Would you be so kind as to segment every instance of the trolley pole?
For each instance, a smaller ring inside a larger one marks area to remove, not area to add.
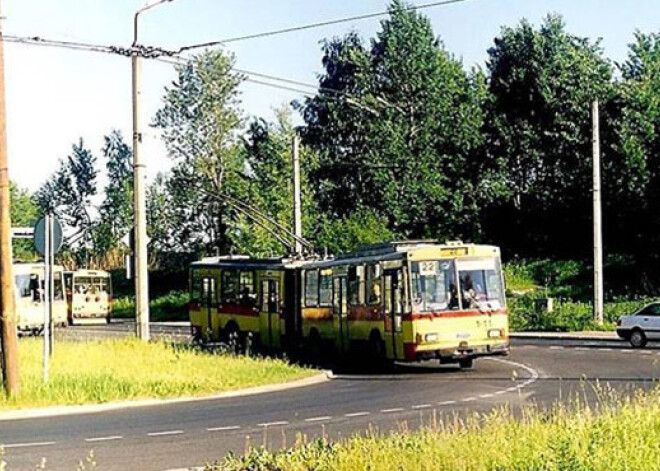
[[[12,247],[10,209],[10,193],[8,169],[5,92],[4,75],[4,43],[2,36],[1,19],[0,21],[0,288],[1,292],[0,335],[1,342],[0,346],[3,387],[9,396],[17,396],[20,391],[17,336],[16,326],[12,268]]]
[[[592,104],[592,130],[593,134],[592,139],[593,167],[593,236],[594,258],[594,300],[593,313],[595,322],[599,324],[603,324],[603,271],[602,248],[601,191],[600,160],[599,123],[599,112],[598,101],[594,100]]]
[[[302,234],[301,205],[300,167],[299,156],[299,138],[297,134],[293,136],[292,147],[292,161],[293,181],[294,215],[293,213],[294,225],[294,231],[296,238],[294,243],[296,255],[302,255],[302,246],[301,242]]]

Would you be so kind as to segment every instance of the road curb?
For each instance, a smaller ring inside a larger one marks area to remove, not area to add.
[[[509,334],[510,339],[523,340],[535,340],[558,341],[584,341],[615,342],[620,343],[625,341],[617,336],[611,335],[588,334],[565,333],[543,332],[515,332]]]
[[[287,383],[266,385],[230,391],[208,396],[190,397],[191,396],[168,399],[150,399],[121,401],[99,404],[61,406],[53,407],[0,412],[0,422],[16,420],[97,413],[142,407],[167,405],[190,402],[207,401],[211,400],[231,398],[278,392],[321,384],[333,380],[335,375],[330,371],[324,371],[316,375]]]

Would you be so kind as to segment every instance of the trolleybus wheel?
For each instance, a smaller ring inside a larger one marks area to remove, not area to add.
[[[378,331],[375,330],[370,333],[368,348],[369,350],[369,355],[372,360],[376,362],[382,362],[385,358],[385,351],[384,344]]]
[[[473,367],[473,363],[474,359],[472,358],[464,358],[459,360],[459,365],[461,369],[470,369]]]

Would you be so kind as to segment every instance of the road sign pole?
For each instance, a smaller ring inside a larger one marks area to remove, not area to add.
[[[50,331],[48,296],[47,290],[48,292],[50,284],[48,277],[49,273],[48,266],[50,260],[51,238],[50,231],[52,227],[50,220],[51,216],[49,213],[44,216],[44,291],[43,295],[44,311],[44,332],[43,336],[44,340],[43,357],[43,377],[44,383],[48,382],[49,378]]]
[[[55,250],[54,243],[54,219],[51,213],[48,220],[50,237],[49,241],[50,247],[49,245],[50,256],[47,267],[48,271],[49,288],[48,291],[49,326],[49,332],[50,336],[49,343],[49,355],[52,356],[54,352],[54,325],[53,312],[54,290],[54,276],[53,271]]]

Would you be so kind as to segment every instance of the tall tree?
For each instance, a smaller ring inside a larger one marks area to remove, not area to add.
[[[489,158],[503,163],[510,197],[496,208],[491,208],[490,233],[500,244],[508,246],[519,252],[570,255],[586,255],[591,243],[590,233],[591,221],[591,101],[597,98],[605,101],[611,92],[612,66],[604,57],[599,43],[567,33],[561,17],[551,15],[546,18],[538,30],[525,20],[515,27],[505,27],[488,53],[489,94],[487,129]]]
[[[96,160],[91,151],[84,147],[84,143],[81,138],[78,143],[73,145],[71,154],[65,159],[60,160],[59,167],[49,180],[40,187],[36,194],[36,198],[41,211],[55,211],[65,225],[69,228],[67,242],[68,247],[78,247],[90,250],[94,248],[94,215],[93,198],[97,193],[96,181],[98,172],[96,165]]]
[[[389,228],[402,237],[474,237],[478,223],[478,173],[481,141],[480,129],[483,118],[481,110],[485,89],[479,74],[466,74],[460,62],[453,58],[435,37],[429,20],[417,12],[408,10],[403,2],[395,0],[390,7],[390,15],[367,51],[355,34],[325,44],[323,62],[325,73],[321,78],[319,94],[301,106],[306,124],[304,130],[305,142],[319,153],[319,168],[312,175],[315,185],[329,196],[321,196],[322,207],[335,217],[343,217],[364,209],[387,218]]]
[[[228,233],[232,215],[222,198],[224,192],[241,198],[240,189],[245,169],[241,154],[236,142],[242,120],[239,105],[238,86],[244,78],[233,71],[235,59],[231,54],[220,51],[209,51],[196,56],[186,64],[177,68],[178,80],[166,90],[162,107],[156,114],[154,126],[163,130],[163,137],[174,166],[168,184],[172,199],[172,215],[175,227],[179,229],[175,239],[179,249],[204,253],[227,253],[231,245]]]
[[[626,227],[626,231],[617,231],[611,236],[617,238],[621,248],[633,252],[639,267],[646,271],[658,272],[657,265],[660,257],[654,249],[649,252],[649,247],[656,247],[660,240],[659,232],[660,226],[660,109],[658,105],[660,101],[660,33],[645,34],[637,32],[633,43],[629,45],[628,59],[620,65],[622,80],[619,88],[622,102],[620,130],[620,159],[616,162],[610,180],[610,185],[616,193],[616,223],[615,228]]]
[[[104,199],[99,210],[99,214],[96,239],[98,252],[103,253],[118,246],[119,242],[131,229],[133,225],[133,183],[132,150],[124,140],[120,132],[115,130],[104,138],[104,146],[102,151],[105,161],[107,180],[104,193]]]

